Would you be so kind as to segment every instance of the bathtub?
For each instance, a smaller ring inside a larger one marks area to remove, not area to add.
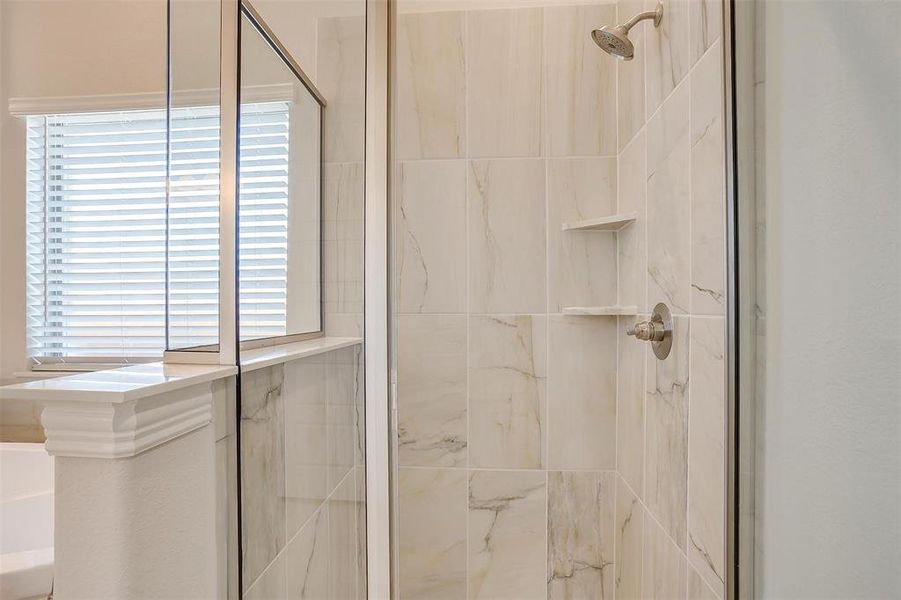
[[[42,444],[14,443],[0,443],[0,597],[4,600],[28,600],[47,597],[51,590],[53,567],[53,460],[45,451]]]

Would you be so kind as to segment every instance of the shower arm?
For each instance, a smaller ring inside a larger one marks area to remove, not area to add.
[[[624,31],[627,34],[635,25],[644,20],[653,20],[656,28],[661,21],[663,9],[662,4],[658,4],[656,10],[643,12],[638,14],[620,26]]]

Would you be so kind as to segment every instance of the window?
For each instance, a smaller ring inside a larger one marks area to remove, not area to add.
[[[37,116],[27,117],[27,322],[29,355],[38,363],[94,360],[120,362],[128,358],[159,357],[166,346],[166,110],[131,111]],[[173,110],[170,169],[169,240],[170,345],[180,348],[218,340],[218,108],[181,108]],[[286,246],[277,233],[287,229],[287,194],[289,110],[286,102],[266,102],[255,106],[249,117],[265,121],[265,127],[247,129],[250,137],[263,130],[271,141],[278,130],[283,141],[256,145],[252,165],[267,164],[266,177],[247,176],[241,192],[267,200],[244,210],[239,237],[259,237],[259,221],[264,215],[268,233],[264,256],[270,268],[264,291],[271,314],[265,330],[275,336],[285,332]]]

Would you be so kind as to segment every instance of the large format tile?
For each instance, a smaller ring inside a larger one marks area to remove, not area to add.
[[[648,25],[641,25],[630,30],[629,37],[634,46],[635,58],[630,61],[615,61],[617,70],[617,92],[618,96],[617,111],[619,150],[624,149],[646,122],[645,105],[645,66],[646,62],[645,37],[645,29]],[[644,0],[621,0],[616,4],[617,11],[616,24],[622,23],[644,10]]]
[[[323,357],[318,356],[290,362],[284,365],[285,463],[287,530],[288,538],[292,537],[327,497],[330,490],[328,486],[328,439],[326,366]]]
[[[614,597],[614,541],[615,471],[600,472],[549,472],[548,477],[548,599],[580,600],[584,598],[605,599]]]
[[[284,547],[286,539],[284,409],[282,393],[284,374],[283,364],[245,373],[241,379],[241,462],[243,553],[244,585],[248,586],[257,578]]]
[[[544,464],[546,413],[547,322],[544,316],[519,315],[515,316],[474,316],[470,317],[469,350],[469,453],[471,466],[493,468],[541,468]]]
[[[642,580],[642,588],[641,599],[646,600],[679,600],[685,598],[686,592],[686,563],[683,555],[657,523],[650,519],[646,519],[644,531]]]
[[[616,434],[616,320],[609,318],[551,316],[549,320],[548,421],[549,450],[548,463],[550,469],[587,469],[602,470],[615,468]]]
[[[542,9],[520,9],[516,10],[484,10],[468,11],[466,19],[466,57],[468,64],[466,84],[468,128],[467,137],[468,157],[495,157],[540,156],[542,144],[541,88],[542,84]]]
[[[254,581],[249,583],[249,587],[247,591],[243,596],[244,600],[284,600],[287,598],[286,591],[286,572],[285,555],[283,554],[277,557],[261,576]]]
[[[548,159],[548,223],[549,307],[550,312],[560,312],[564,306],[589,306],[616,304],[616,234],[606,232],[562,231],[564,223],[605,216],[615,213],[617,183],[616,158]]]
[[[546,597],[545,571],[546,567],[546,473],[533,471],[475,471],[470,474],[468,533],[468,598],[523,600]]]
[[[499,313],[514,314],[545,313],[546,307],[545,168],[542,159],[524,159],[520,160],[489,160],[471,161],[468,188],[470,310],[474,313]]]
[[[646,430],[645,441],[645,504],[683,551],[686,535],[688,446],[689,350],[689,318],[677,316],[674,320],[673,346],[670,355],[663,361],[658,360],[650,349],[646,350],[647,364]]]
[[[363,280],[363,210],[364,200],[362,163],[327,164],[323,164],[323,207],[322,282],[323,308],[328,326],[330,314],[362,314],[363,302],[362,284]],[[327,327],[328,335],[341,335],[336,331]]]
[[[442,12],[398,15],[396,74],[397,120],[397,151],[399,159],[459,157],[464,155],[465,101],[465,71],[463,27],[463,12]]]
[[[617,471],[635,492],[641,496],[643,489],[644,453],[645,383],[645,360],[646,344],[632,337],[626,335],[627,328],[632,326],[639,317],[620,317],[618,327],[617,406]]]
[[[328,588],[328,598],[356,600],[361,597],[356,592],[356,566],[357,554],[356,545],[357,539],[356,526],[355,483],[353,475],[348,475],[341,482],[328,501]]]
[[[400,521],[399,526],[399,583],[400,597],[406,600],[457,600],[466,597],[467,499],[467,472],[461,469],[429,469],[400,467],[398,480]]]
[[[399,313],[463,313],[466,308],[466,161],[416,161],[401,163],[398,172],[399,195],[397,221],[398,232],[397,283]]]
[[[311,516],[309,520],[294,538],[288,544],[285,556],[287,571],[287,597],[292,600],[320,600],[328,597],[329,524],[328,519],[329,503],[325,503]]]
[[[354,476],[356,495],[355,494],[356,530],[356,578],[357,594],[360,599],[368,599],[368,584],[367,579],[368,571],[367,528],[366,511],[367,507],[366,498],[366,479],[364,466],[356,466]]]
[[[354,354],[357,348],[344,348],[324,355],[327,387],[328,461],[328,486],[331,491],[342,481],[354,466],[357,448],[356,415],[356,394],[357,374]]]
[[[604,23],[612,23],[615,18],[615,6],[608,4],[549,7],[544,9],[546,59],[545,57],[547,129],[547,155],[552,156],[616,155],[616,64],[594,44],[589,34],[592,29]]]
[[[675,314],[689,314],[691,242],[690,236],[689,153],[689,86],[683,83],[673,94],[659,112],[649,122],[647,128],[647,174],[648,303],[652,306],[658,302],[666,302]]]
[[[725,159],[722,86],[722,59],[719,42],[716,47],[701,60],[691,74],[691,308],[692,314],[724,314],[725,284]]]
[[[722,16],[723,0],[691,0],[689,7],[690,29],[690,46],[691,64],[696,63],[713,44],[721,37],[723,25]]]
[[[687,555],[690,563],[719,595],[724,594],[725,560],[725,452],[724,448],[725,426],[725,372],[724,347],[725,325],[723,318],[693,318],[691,320],[691,359],[690,374],[691,386],[689,420],[689,468],[688,543]]]
[[[621,600],[641,600],[642,551],[644,523],[646,518],[643,506],[622,479],[618,479],[616,497],[616,537],[615,541],[616,551],[615,561],[616,569],[616,599]]]
[[[365,20],[362,16],[321,18],[318,22],[317,85],[327,100],[328,106],[323,112],[323,160],[330,162],[362,161],[364,152],[365,78]]]
[[[619,305],[635,305],[640,312],[647,312],[647,213],[646,190],[646,131],[642,130],[623,151],[618,158],[618,213],[636,212],[638,216],[637,220],[617,233],[618,267],[618,291]]]
[[[640,24],[645,33],[646,49],[646,114],[650,117],[690,71],[689,42],[689,3],[696,0],[662,0],[664,7],[663,17],[659,27],[655,28],[650,21]],[[645,0],[645,10],[655,10],[659,0]]]
[[[397,389],[398,417],[398,462],[404,466],[465,466],[467,462],[467,356],[467,325],[465,315],[400,315],[398,319],[397,349],[398,379]]]
[[[719,596],[706,584],[701,576],[690,566],[687,568],[687,600],[717,600],[722,596]]]

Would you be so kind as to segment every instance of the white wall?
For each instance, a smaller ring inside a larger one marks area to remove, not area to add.
[[[7,109],[10,98],[27,98],[152,92],[161,93],[165,90],[166,46],[166,0],[41,0],[1,0],[0,5],[0,41],[0,107],[1,123],[0,168],[3,183],[0,189],[0,209],[3,215],[0,225],[0,381],[10,380],[15,372],[25,370],[27,366],[25,347],[25,208],[24,121],[9,115]]]
[[[757,597],[767,598],[888,598],[901,594],[901,388],[901,156],[901,2],[886,0],[867,2],[771,2],[766,5],[765,60],[767,275],[766,387],[760,435]]]

